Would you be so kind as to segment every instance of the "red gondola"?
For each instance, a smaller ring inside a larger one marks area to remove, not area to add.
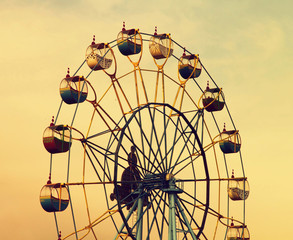
[[[52,122],[51,125],[45,129],[45,130],[43,134],[43,142],[44,146],[48,152],[53,153],[51,154],[58,153],[67,152],[69,149],[71,145],[70,135],[70,131],[68,127],[64,125],[54,125]]]
[[[207,85],[207,87],[203,94],[202,98],[202,102],[205,109],[209,112],[219,111],[222,110],[225,104],[224,95],[221,88],[212,88],[210,89]]]

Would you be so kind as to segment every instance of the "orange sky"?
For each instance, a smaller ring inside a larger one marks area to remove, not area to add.
[[[122,26],[122,22],[126,21],[127,27],[139,28],[142,32],[153,33],[155,25],[162,32],[171,33],[174,40],[192,51],[198,53],[215,80],[223,85],[229,108],[236,124],[240,129],[243,144],[242,149],[246,173],[252,190],[247,202],[246,221],[253,239],[286,239],[290,233],[293,198],[291,171],[293,165],[290,151],[292,143],[291,139],[293,114],[292,109],[291,91],[293,87],[291,66],[293,53],[292,42],[293,38],[292,15],[290,11],[293,6],[291,1],[284,0],[281,4],[276,1],[239,1],[225,0],[218,4],[205,1],[187,1],[183,4],[174,1],[111,1],[100,3],[92,0],[80,1],[53,1],[13,0],[0,2],[1,60],[2,91],[0,95],[1,107],[1,137],[0,184],[2,191],[0,217],[1,239],[42,239],[46,240],[57,239],[54,218],[42,210],[39,203],[39,191],[48,178],[49,156],[42,144],[42,133],[58,110],[60,99],[58,89],[60,81],[65,75],[68,66],[75,70],[82,63],[86,49],[95,33],[97,42],[107,42],[115,39]]]

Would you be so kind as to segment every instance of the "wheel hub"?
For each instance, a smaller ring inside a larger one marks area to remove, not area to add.
[[[176,185],[176,180],[173,174],[167,173],[161,173],[157,174],[146,174],[145,178],[144,178],[141,187],[142,185],[142,188],[147,190],[148,191],[154,190],[155,189],[159,189],[165,192],[175,191],[176,192],[183,192],[183,190],[177,186]]]

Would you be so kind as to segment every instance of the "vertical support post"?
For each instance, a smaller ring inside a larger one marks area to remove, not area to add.
[[[170,192],[168,193],[169,201],[169,227],[168,236],[168,240],[177,240],[176,231],[176,223],[175,206],[175,194],[174,192]]]
[[[176,189],[175,180],[172,174],[168,174],[166,177],[166,180],[169,181],[169,188],[167,189],[166,190],[168,194],[169,200],[169,223],[168,236],[168,240],[177,240],[176,229],[176,216],[175,211],[176,205]]]
[[[142,232],[143,228],[142,230],[143,222],[143,197],[139,197],[138,201],[137,220],[138,221],[137,225],[136,240],[142,240]]]

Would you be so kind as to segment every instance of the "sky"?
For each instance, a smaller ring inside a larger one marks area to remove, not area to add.
[[[66,73],[66,68],[77,69],[84,59],[86,47],[91,43],[93,34],[100,43],[115,40],[124,20],[127,27],[138,28],[145,33],[153,33],[155,25],[162,32],[170,33],[177,42],[198,53],[213,78],[224,85],[225,97],[229,96],[228,105],[234,121],[240,129],[243,143],[242,150],[246,175],[251,189],[246,208],[246,220],[252,239],[287,239],[291,231],[293,208],[292,168],[293,166],[291,153],[293,128],[292,124],[293,116],[291,95],[293,84],[291,80],[293,59],[293,19],[291,11],[293,4],[290,0],[277,1],[273,0],[229,0],[215,1],[187,0],[183,2],[171,0],[130,1],[118,0],[109,1],[79,0],[42,0],[0,0],[0,22],[1,42],[0,46],[1,80],[2,91],[0,95],[1,124],[0,185],[2,192],[0,200],[0,229],[2,239],[57,239],[54,219],[42,210],[39,203],[39,191],[48,179],[49,156],[42,144],[42,133],[58,110],[60,99],[58,91],[59,83]]]

